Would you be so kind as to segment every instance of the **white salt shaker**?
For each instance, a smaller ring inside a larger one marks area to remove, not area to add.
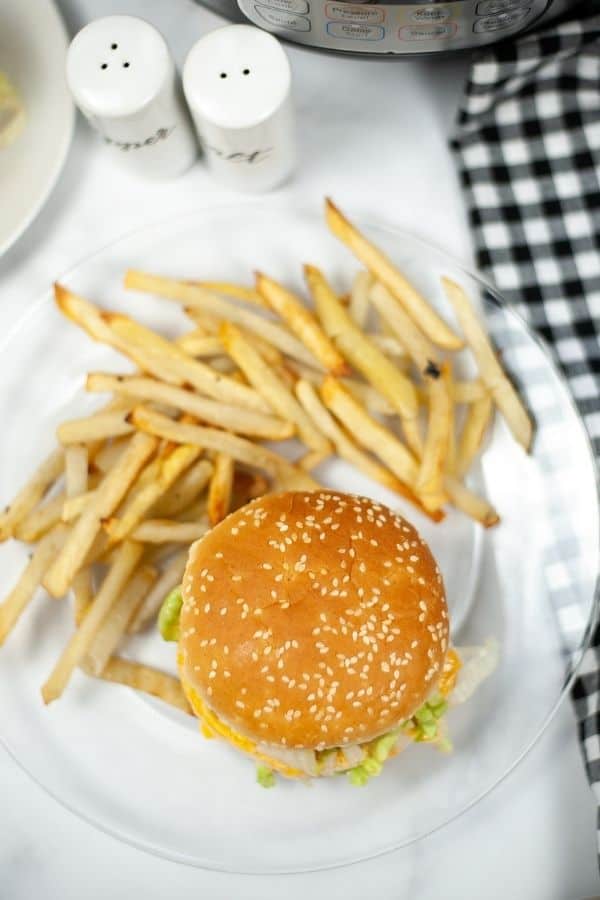
[[[140,174],[156,178],[176,176],[188,168],[197,156],[197,143],[179,87],[174,63],[164,38],[152,25],[136,17],[117,15],[97,19],[86,26],[75,36],[68,50],[66,66],[67,82],[76,103],[95,129],[99,132],[110,150],[123,163]]]
[[[291,174],[295,160],[294,119],[291,95],[291,73],[288,58],[276,38],[264,31],[249,25],[230,25],[211,32],[196,42],[188,54],[183,70],[184,92],[209,166],[225,185],[238,191],[261,192],[276,187]]]

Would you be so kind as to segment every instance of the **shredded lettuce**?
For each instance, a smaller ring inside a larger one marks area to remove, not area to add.
[[[257,767],[257,783],[266,789],[274,787],[276,783],[274,772],[270,768],[260,763]]]

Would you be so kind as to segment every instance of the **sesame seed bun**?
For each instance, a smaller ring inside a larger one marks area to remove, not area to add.
[[[264,496],[235,512],[192,546],[184,578],[180,636],[180,665],[183,687],[196,693],[216,715],[238,733],[260,743],[295,749],[322,749],[369,741],[410,717],[430,695],[441,674],[448,645],[449,622],[442,577],[426,543],[404,518],[366,498],[322,491],[281,493]]]

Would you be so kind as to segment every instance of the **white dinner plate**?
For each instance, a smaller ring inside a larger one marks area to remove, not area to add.
[[[316,472],[326,485],[379,498],[408,516],[430,543],[444,575],[457,645],[477,644],[493,635],[502,647],[499,667],[470,702],[448,714],[455,752],[447,757],[424,745],[410,747],[365,788],[352,788],[345,778],[330,778],[308,785],[281,780],[269,792],[256,785],[253,762],[224,743],[203,740],[193,719],[126,689],[90,679],[76,671],[63,698],[44,708],[39,690],[73,629],[69,603],[49,599],[40,591],[0,652],[0,739],[23,768],[61,803],[106,831],[141,848],[188,864],[239,872],[291,872],[339,865],[373,856],[424,837],[464,811],[501,781],[539,737],[565,693],[588,638],[593,616],[598,537],[598,510],[593,462],[585,432],[565,386],[545,348],[483,281],[431,246],[392,230],[368,226],[366,230],[450,319],[438,279],[443,273],[459,280],[482,306],[490,331],[537,422],[533,452],[526,456],[498,418],[472,486],[487,495],[503,517],[499,527],[486,531],[454,511],[438,526],[340,461],[327,464]],[[169,335],[186,328],[186,319],[173,302],[124,291],[121,280],[128,266],[193,279],[233,279],[248,283],[257,267],[301,290],[301,262],[321,264],[340,290],[346,290],[358,266],[343,247],[328,233],[320,216],[267,203],[195,213],[136,232],[80,263],[63,279],[71,288],[107,308],[128,312]],[[35,304],[2,346],[0,356],[0,422],[0,504],[7,500],[52,443],[58,421],[94,408],[100,400],[82,391],[86,371],[128,368],[114,351],[92,341],[59,315],[49,294]],[[175,650],[152,630],[129,643],[123,653],[175,673]],[[26,558],[26,548],[10,543],[1,547],[1,587],[6,593]],[[466,373],[471,365],[465,352],[458,368]]]
[[[74,121],[74,107],[67,87],[64,73],[65,57],[69,41],[65,28],[55,4],[49,0],[4,0],[0,4],[0,66],[18,90],[24,104],[26,117],[25,127],[17,139],[6,148],[0,148],[0,256],[21,235],[38,213],[51,191],[63,167],[71,141]]]

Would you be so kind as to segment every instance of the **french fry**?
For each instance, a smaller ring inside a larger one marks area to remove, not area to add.
[[[375,454],[401,481],[411,487],[415,482],[418,472],[417,462],[405,445],[386,428],[370,416],[364,407],[334,378],[326,376],[321,388],[321,395],[325,405],[347,429],[361,445]]]
[[[94,414],[90,416],[64,422],[59,425],[56,432],[57,438],[62,445],[87,443],[93,441],[102,440],[129,434],[134,430],[127,422],[126,417],[128,409],[117,412],[110,412],[102,414]]]
[[[146,354],[166,371],[178,377],[213,399],[261,412],[267,411],[265,403],[255,391],[227,376],[215,373],[210,367],[190,357],[173,343],[125,315],[112,313],[102,313],[103,320],[107,322],[113,332]]]
[[[226,517],[230,509],[232,497],[233,483],[235,463],[232,457],[223,453],[216,453],[214,461],[214,471],[210,482],[208,494],[208,519],[212,527]]]
[[[214,320],[231,322],[257,335],[284,353],[313,366],[319,365],[314,357],[294,335],[273,320],[229,302],[209,291],[194,285],[192,290],[182,290],[181,283],[171,279],[130,270],[125,275],[125,286],[130,289],[151,293],[183,303],[188,313],[204,328],[206,322],[205,315],[212,317],[214,326]]]
[[[353,365],[389,402],[400,415],[405,435],[412,450],[419,456],[422,450],[422,441],[417,422],[418,402],[414,386],[407,376],[396,367],[357,327],[341,304],[323,274],[316,267],[306,265],[304,269],[307,282],[325,331],[333,338],[336,344]]]
[[[303,455],[298,462],[298,464],[304,471],[310,471],[315,468],[316,468],[328,459],[332,455],[333,447],[330,451],[324,451],[312,450]]]
[[[252,304],[261,307],[265,307],[265,301],[259,292],[252,288],[229,282],[217,281],[194,281],[192,284],[207,291]]]
[[[386,399],[371,385],[353,378],[341,378],[340,382],[349,392],[371,412],[383,415],[391,416],[396,414],[395,410]],[[295,362],[292,364],[288,363],[287,368],[291,370],[294,376],[295,384],[300,378],[307,381],[314,387],[320,387],[323,380],[322,374],[306,366]]]
[[[395,336],[386,334],[367,332],[366,336],[377,348],[387,355],[394,358],[394,363],[402,368],[403,372],[410,365],[410,358],[401,343]]]
[[[82,495],[86,493],[88,485],[89,456],[87,445],[72,444],[65,450],[65,488],[66,496],[71,499]],[[81,569],[74,577],[72,583],[74,614],[74,618],[76,625],[80,624],[93,599],[93,576],[91,567],[87,566]]]
[[[188,558],[188,547],[180,551],[168,561],[163,572],[149,592],[131,620],[127,628],[128,633],[135,633],[142,629],[149,621],[155,618],[167,594],[182,581]]]
[[[429,402],[427,435],[420,469],[416,484],[416,489],[426,508],[433,510],[438,509],[448,500],[444,490],[444,476],[450,438],[450,402],[446,385],[447,371],[446,362],[436,376],[429,376],[427,381]]]
[[[137,400],[146,400],[150,402],[160,402],[194,416],[208,423],[231,431],[271,440],[282,440],[291,437],[295,428],[287,422],[268,413],[261,413],[239,406],[234,406],[203,397],[190,391],[160,382],[150,378],[134,376],[122,376],[99,373],[90,373],[87,378],[86,389],[93,392],[111,391],[124,394]]]
[[[16,527],[34,508],[50,489],[64,470],[64,452],[61,447],[52,451],[38,467],[30,479],[17,494],[11,502],[0,515],[0,542],[4,541],[13,535]]]
[[[487,393],[487,389],[480,379],[474,379],[467,381],[454,381],[452,386],[453,398],[455,404],[466,404],[474,402],[484,397]]]
[[[95,455],[91,464],[91,469],[100,471],[105,474],[112,468],[122,454],[130,439],[129,435],[121,438],[117,438],[110,441],[105,442]]]
[[[387,468],[381,465],[361,450],[331,415],[321,401],[314,387],[306,381],[300,380],[296,386],[296,394],[306,410],[314,419],[319,428],[334,444],[338,456],[352,464],[365,475],[388,489],[402,496],[414,505],[424,514],[435,521],[441,521],[444,517],[443,511],[432,512],[426,509],[413,491]]]
[[[487,528],[497,525],[500,521],[500,517],[491,504],[467,488],[458,478],[446,475],[444,483],[445,489],[453,505],[458,509]]]
[[[103,680],[128,687],[155,697],[177,708],[186,713],[192,714],[178,679],[154,668],[119,657],[111,657],[98,677]]]
[[[212,475],[213,469],[212,463],[205,459],[200,459],[183,473],[152,509],[153,516],[161,518],[170,518],[176,516],[197,499],[208,483]]]
[[[65,491],[60,491],[57,495],[35,507],[14,529],[14,537],[25,542],[33,542],[38,540],[59,522],[61,521],[62,510],[65,499]]]
[[[350,315],[356,324],[361,330],[365,330],[369,312],[369,294],[372,283],[372,277],[369,271],[361,270],[356,275],[353,282],[350,295],[349,310]]]
[[[350,374],[350,370],[345,360],[324,332],[314,316],[296,296],[276,281],[261,273],[256,273],[256,288],[269,307],[281,317],[296,336],[307,348],[315,359],[319,360],[324,369],[338,376]]]
[[[239,329],[228,323],[223,323],[221,330],[221,337],[229,354],[251,383],[276,413],[285,419],[294,422],[303,441],[313,450],[324,451],[328,449],[328,442],[315,427],[291,392],[279,377],[264,361],[257,352],[245,339]]]
[[[454,467],[454,474],[459,479],[463,478],[466,474],[481,448],[485,434],[492,418],[493,408],[491,396],[488,394],[470,404],[463,426]]]
[[[286,483],[293,485],[295,490],[316,490],[319,486],[316,481],[273,451],[261,445],[253,443],[243,438],[207,427],[178,423],[150,409],[143,407],[137,407],[132,414],[132,423],[141,431],[179,443],[188,443],[213,451],[226,453],[238,461],[264,471],[273,478],[285,479]]]
[[[517,442],[529,453],[533,434],[533,427],[529,416],[515,389],[502,368],[489,339],[478,319],[464,289],[452,280],[444,277],[441,282],[455,312],[466,340],[478,363],[481,378],[491,393],[495,403],[504,417]]]
[[[72,637],[61,655],[48,679],[42,687],[42,700],[47,704],[60,697],[67,685],[74,668],[80,664],[89,650],[101,625],[116,603],[124,587],[138,563],[143,551],[142,545],[131,541],[126,541],[117,548],[114,558],[98,592],[81,624]]]
[[[200,329],[195,329],[182,335],[174,342],[190,356],[204,358],[209,358],[221,355],[223,354],[223,346],[217,335],[207,335]]]
[[[100,626],[86,655],[81,667],[87,672],[97,676],[101,674],[109,659],[116,650],[132,618],[154,584],[158,577],[158,570],[154,567],[146,564],[138,567],[125,586],[120,596],[111,611]]]
[[[383,283],[400,302],[406,311],[432,342],[445,349],[454,350],[460,349],[463,345],[462,341],[433,309],[427,301],[393,264],[390,259],[354,227],[331,201],[327,198],[325,217],[330,229],[371,272],[375,279]]]
[[[64,500],[62,507],[62,513],[61,517],[63,522],[68,523],[78,518],[88,504],[96,496],[96,489],[87,491],[79,496]]]
[[[73,527],[61,552],[47,573],[44,582],[46,589],[55,597],[63,596],[70,585],[74,576],[86,559],[87,554],[100,530],[102,520],[111,516],[123,498],[144,464],[156,449],[158,441],[148,434],[135,434],[115,467],[105,476]]]
[[[454,401],[454,380],[452,368],[452,360],[448,359],[441,370],[447,394],[449,423],[448,428],[448,446],[444,469],[447,474],[453,475],[455,471],[457,453],[456,434],[456,405]]]
[[[174,483],[176,479],[198,459],[202,452],[200,448],[190,445],[179,445],[149,464],[148,476],[139,490],[125,501],[125,505],[117,517],[113,517],[102,524],[109,537],[109,546],[123,540],[133,532],[149,511]],[[143,472],[139,481],[145,476]]]
[[[423,333],[393,294],[382,283],[375,283],[372,288],[370,294],[370,300],[381,316],[389,325],[393,334],[415,363],[421,373],[425,372],[429,364],[439,365],[440,359],[439,352],[430,340]]]
[[[132,535],[135,540],[146,543],[183,543],[189,545],[204,535],[209,528],[209,521],[187,522],[180,522],[164,519],[148,519],[135,528]]]
[[[68,529],[60,523],[41,539],[11,592],[0,605],[0,647],[4,642],[8,635],[33,597],[49,565],[63,545]]]

